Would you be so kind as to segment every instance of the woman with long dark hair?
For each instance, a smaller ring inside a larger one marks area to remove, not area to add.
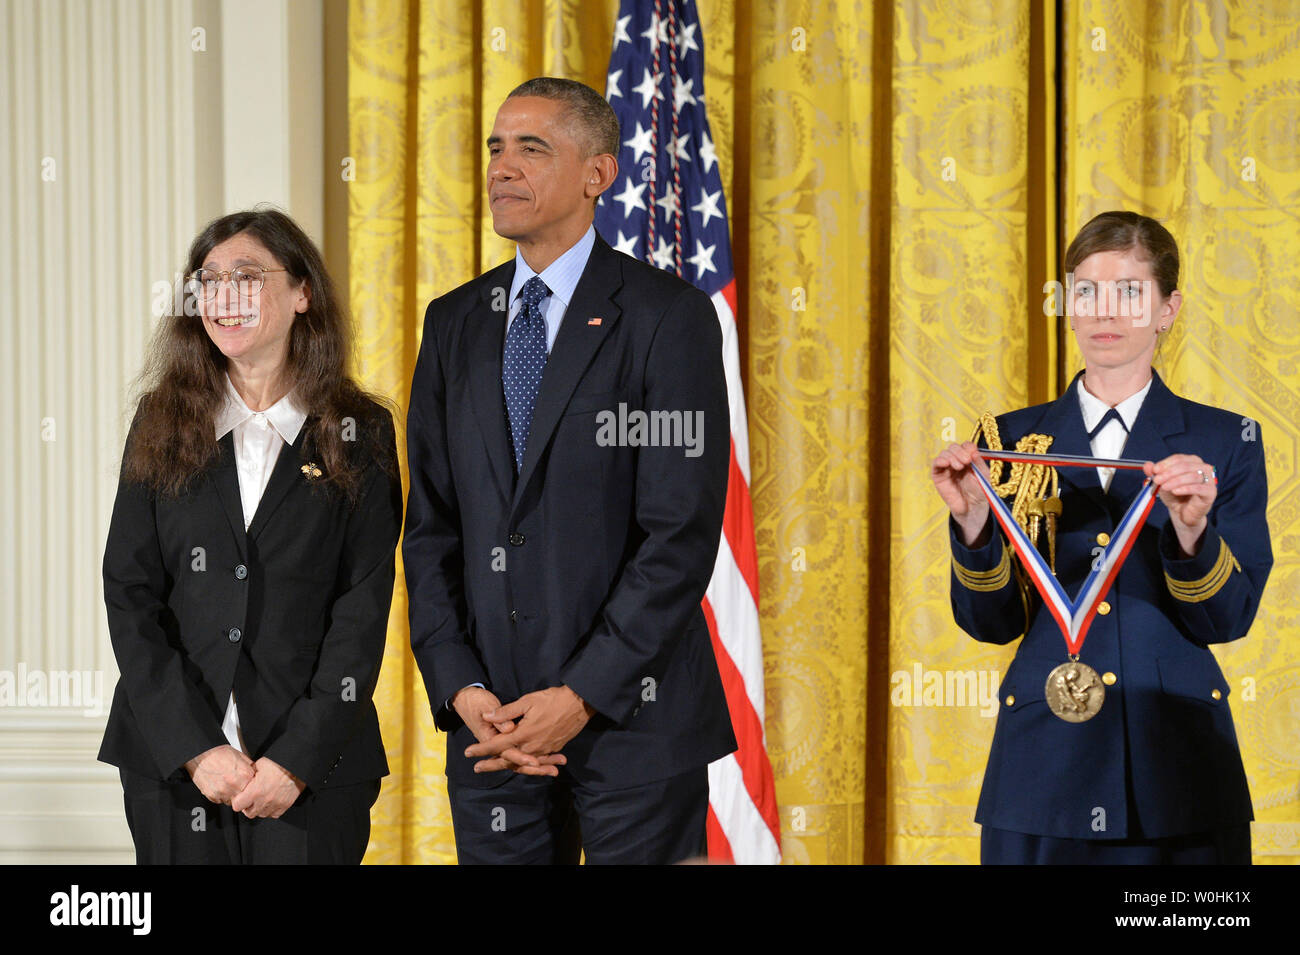
[[[140,863],[359,863],[369,838],[369,814],[387,767],[372,696],[384,648],[402,506],[392,413],[348,376],[351,331],[319,252],[298,226],[283,212],[261,207],[211,221],[190,246],[183,293],[158,328],[143,374],[143,386],[126,446],[104,560],[104,588],[111,636],[120,674],[99,758],[120,768],[127,817]]]
[[[981,859],[986,863],[1250,863],[1251,802],[1228,702],[1230,687],[1208,646],[1245,637],[1253,620],[1271,567],[1263,444],[1255,421],[1174,395],[1152,368],[1153,355],[1180,313],[1179,254],[1172,235],[1154,219],[1128,212],[1106,212],[1088,222],[1072,242],[1065,257],[1071,320],[1085,366],[1057,401],[981,420],[982,442],[952,445],[933,461],[931,476],[951,515],[952,603],[958,625],[977,640],[1004,644],[1023,637],[1000,688],[1000,710],[975,820],[982,825]],[[995,453],[1014,451],[1052,456],[1064,462],[1053,469],[1028,458],[1005,472]],[[995,506],[1004,495],[1014,502],[1005,512]]]

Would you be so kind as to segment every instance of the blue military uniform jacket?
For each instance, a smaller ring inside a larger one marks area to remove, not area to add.
[[[1158,461],[1174,453],[1195,454],[1218,469],[1218,491],[1199,552],[1183,560],[1166,508],[1159,498],[1089,630],[1079,656],[1107,683],[1103,708],[1087,722],[1067,723],[1050,712],[1044,693],[1048,672],[1068,658],[1064,638],[1031,583],[1026,594],[1012,570],[1013,550],[998,530],[981,549],[968,549],[950,519],[953,565],[951,593],[956,623],[977,640],[1003,645],[1024,636],[1000,688],[1001,706],[975,820],[982,825],[1037,835],[1084,839],[1159,838],[1245,823],[1254,816],[1229,706],[1230,687],[1208,646],[1245,637],[1255,615],[1273,561],[1266,518],[1267,489],[1262,441],[1255,421],[1181,398],[1155,376],[1124,448],[1123,457]],[[1116,470],[1108,492],[1102,489],[1095,468],[1058,468],[1062,509],[1057,532],[1056,575],[1072,599],[1145,479],[1138,470]],[[997,419],[1003,447],[1011,448],[1025,433],[1052,434],[1051,453],[1092,455],[1076,391],[1077,377],[1059,400],[1005,414]],[[1046,554],[1046,534],[1038,542]]]

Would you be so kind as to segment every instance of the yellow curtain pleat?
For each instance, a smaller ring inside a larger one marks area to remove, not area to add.
[[[1041,320],[1041,301],[1028,295],[1029,242],[1038,224],[1029,223],[1029,1],[955,6],[962,14],[935,18],[931,3],[898,2],[892,92],[896,144],[891,232],[890,395],[882,411],[898,436],[887,464],[893,485],[890,617],[875,624],[890,627],[890,698],[888,751],[888,862],[977,862],[979,831],[972,818],[993,729],[990,708],[932,696],[930,674],[974,673],[968,693],[977,696],[982,673],[1004,672],[1012,650],[975,643],[954,625],[948,592],[950,562],[947,513],[928,478],[929,463],[941,446],[968,439],[978,414],[1023,406],[1029,401],[1029,323]]]
[[[421,258],[412,244],[409,224],[415,199],[411,181],[415,166],[408,148],[411,113],[412,56],[416,48],[412,28],[419,14],[414,2],[352,0],[348,17],[349,145],[356,177],[349,185],[349,238],[350,306],[358,333],[358,371],[365,385],[394,399],[399,405],[399,448],[405,458],[404,419],[416,344],[415,266]],[[455,861],[450,826],[420,826],[429,804],[438,800],[436,781],[443,759],[428,721],[420,719],[423,693],[409,647],[406,622],[407,604],[399,549],[398,572],[382,671],[375,695],[391,771],[372,814],[372,835],[367,862]]]
[[[767,701],[767,743],[775,777],[786,861],[797,863],[856,863],[864,859],[867,732],[866,693],[868,574],[866,508],[871,474],[884,484],[883,469],[868,469],[867,442],[872,426],[865,391],[871,326],[884,318],[866,314],[871,284],[869,215],[873,24],[872,3],[776,3],[754,5],[748,31],[749,76],[735,76],[736,117],[744,116],[748,134],[734,144],[749,160],[733,164],[737,192],[748,199],[733,215],[742,321],[748,325],[748,394],[752,495],[758,555]],[[726,128],[710,115],[721,157]]]
[[[1288,634],[1295,634],[1296,557],[1300,556],[1300,374],[1300,280],[1300,47],[1296,42],[1300,3],[1180,5],[1093,0],[1065,5],[1065,34],[1077,40],[1066,48],[1065,69],[1069,187],[1063,213],[1068,238],[1095,214],[1112,208],[1137,211],[1162,221],[1178,241],[1181,259],[1182,310],[1156,357],[1156,367],[1176,394],[1257,420],[1265,448],[1270,494],[1268,513],[1275,564],[1253,627],[1246,639],[1213,648],[1233,691],[1231,706],[1254,802],[1253,848],[1255,863],[1300,863],[1300,744],[1300,670]],[[1067,371],[1082,367],[1077,343],[1066,333]]]
[[[1029,401],[1036,404],[1055,399],[1061,390],[1060,369],[1060,341],[1064,320],[1055,314],[1056,299],[1048,300],[1046,287],[1059,279],[1060,241],[1059,196],[1060,192],[1058,119],[1059,91],[1057,83],[1057,20],[1055,3],[1029,3],[1029,19],[1027,106],[1027,250],[1027,339],[1029,351],[1028,386]]]

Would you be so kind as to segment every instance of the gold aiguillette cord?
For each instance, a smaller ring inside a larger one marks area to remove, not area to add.
[[[1062,511],[1056,468],[1047,465],[1022,462],[1011,462],[1009,478],[1002,483],[1003,460],[989,460],[990,482],[998,496],[1004,499],[1015,495],[1011,507],[1012,515],[1036,547],[1041,524],[1046,523],[1050,566],[1055,573],[1056,534],[1058,518]],[[980,416],[971,440],[978,444],[982,435],[989,450],[1004,451],[995,417],[988,411]],[[1015,451],[1040,454],[1046,452],[1054,440],[1053,436],[1030,433],[1017,440]]]

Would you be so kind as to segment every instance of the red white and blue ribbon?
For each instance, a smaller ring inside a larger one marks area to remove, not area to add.
[[[1079,455],[1019,452],[1015,451],[996,451],[980,449],[979,453],[982,457],[1017,463],[1044,464],[1050,466],[1087,466],[1142,470],[1146,462],[1136,459],[1123,459],[1101,458]]]
[[[1149,477],[1125,514],[1081,588],[1076,599],[1071,600],[1043,557],[982,472],[975,467],[976,476],[995,516],[1064,636],[1069,653],[1073,655],[1079,652],[1098,607],[1104,599],[1129,553],[1154,504],[1157,490]],[[1103,459],[1072,455],[1057,455],[994,451],[981,449],[978,453],[985,458],[1057,466],[1080,466],[1142,469],[1145,462],[1129,459]]]

